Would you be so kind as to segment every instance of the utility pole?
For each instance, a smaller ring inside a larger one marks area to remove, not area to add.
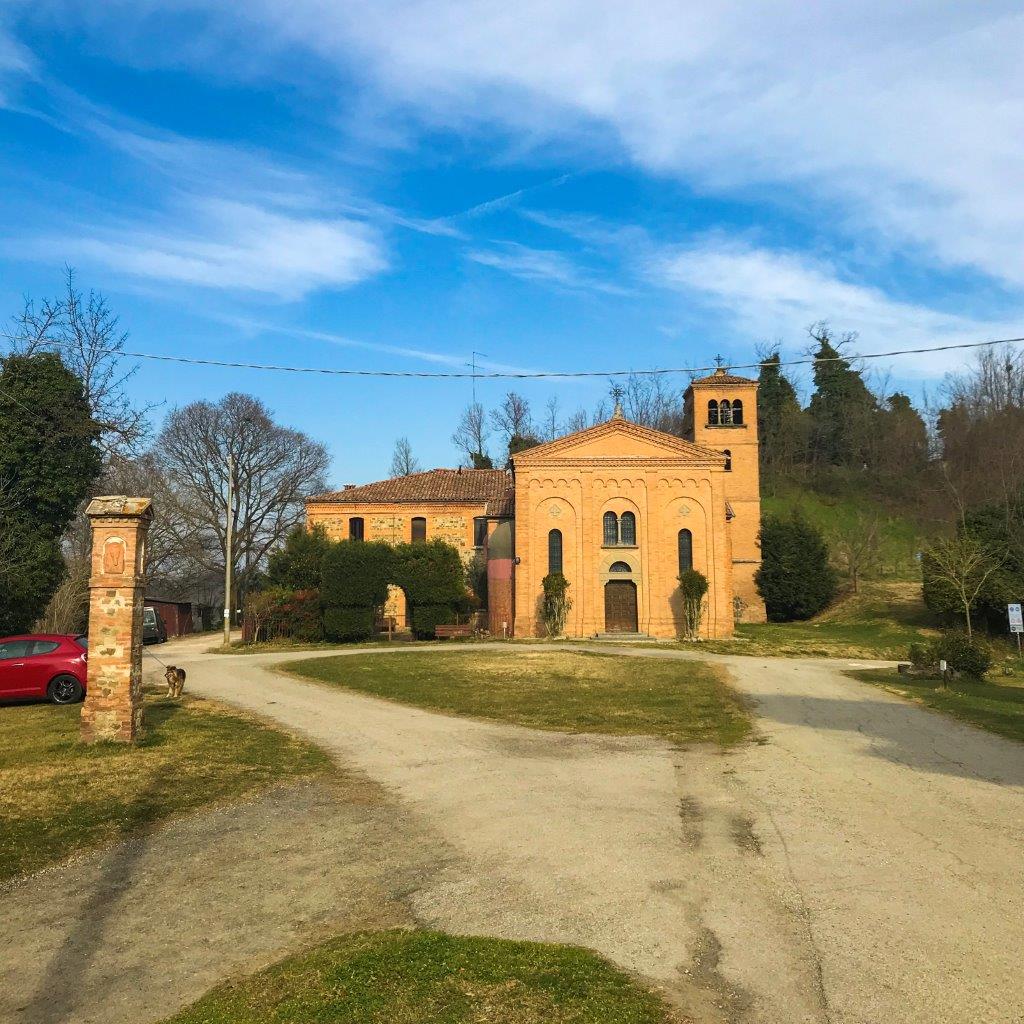
[[[233,541],[234,515],[233,511],[234,499],[234,456],[229,452],[227,460],[228,481],[227,498],[226,548],[225,569],[224,622],[224,647],[230,646],[232,591]]]

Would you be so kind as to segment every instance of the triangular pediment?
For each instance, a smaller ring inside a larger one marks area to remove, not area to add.
[[[624,419],[614,418],[601,424],[529,449],[513,457],[515,466],[524,466],[539,462],[584,459],[618,460],[667,459],[717,465],[722,464],[723,456],[716,450],[699,446],[673,435],[640,426]]]

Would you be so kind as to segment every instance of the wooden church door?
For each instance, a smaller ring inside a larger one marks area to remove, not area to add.
[[[605,586],[605,630],[609,633],[636,633],[638,629],[637,594],[636,584],[631,581],[619,580],[608,582]]]

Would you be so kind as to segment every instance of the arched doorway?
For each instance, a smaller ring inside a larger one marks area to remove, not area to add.
[[[611,580],[605,584],[605,632],[610,633],[638,633],[637,587],[632,580]]]

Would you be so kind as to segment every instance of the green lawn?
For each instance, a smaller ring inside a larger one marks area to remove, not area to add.
[[[593,953],[575,947],[452,936],[424,931],[390,931],[343,936],[244,979],[220,986],[164,1024],[450,1024],[669,1024],[679,1020],[658,995],[645,989]]]
[[[874,669],[848,673],[854,678],[883,687],[928,707],[1009,739],[1024,741],[1024,681],[1018,676],[1002,680],[994,676],[986,681],[974,682],[961,679],[955,680],[948,689],[943,689],[939,680],[900,676],[895,671]]]
[[[735,639],[706,642],[701,648],[716,653],[787,656],[861,658],[892,660],[906,659],[909,645],[936,636],[937,632],[923,603],[919,582],[863,582],[859,594],[849,594],[819,616],[805,622],[754,624],[738,624]]]
[[[441,712],[476,716],[538,728],[580,732],[659,736],[679,743],[713,742],[726,746],[749,737],[752,722],[743,698],[728,685],[723,669],[698,662],[662,661],[541,650],[534,647],[512,647],[506,651],[476,651],[353,656],[305,660],[287,666],[290,673]]]
[[[118,744],[83,745],[78,739],[80,706],[58,707],[47,704],[21,704],[0,707],[0,880],[31,872],[81,849],[117,840],[131,831],[211,803],[239,798],[277,782],[334,771],[329,757],[313,745],[212,702],[188,697],[179,702],[146,694],[146,737],[134,749]]]

